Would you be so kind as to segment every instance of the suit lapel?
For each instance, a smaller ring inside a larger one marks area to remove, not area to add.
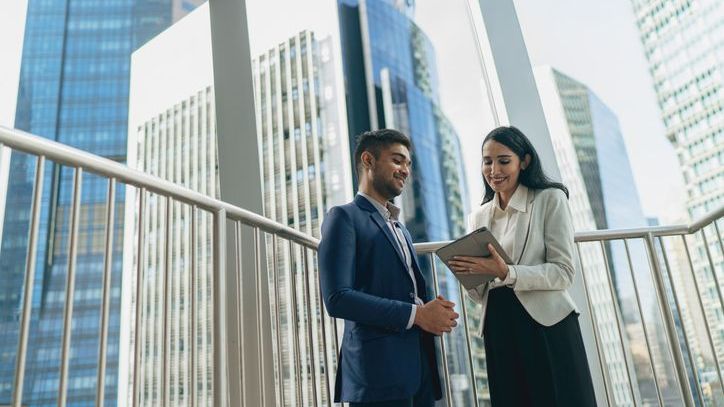
[[[409,252],[411,253],[412,261],[414,268],[422,275],[417,258],[417,255],[413,245],[413,243],[406,228],[403,227],[402,229]]]
[[[380,213],[376,209],[370,215],[373,220],[382,231],[387,238],[389,242],[393,247],[398,257],[402,263],[406,266],[403,253],[401,251],[400,245],[396,243],[396,239],[393,235],[390,229]]]
[[[517,219],[515,229],[515,237],[513,247],[513,252],[510,257],[514,264],[518,264],[520,261],[523,253],[526,246],[530,229],[530,224],[532,212],[532,205],[535,195],[535,191],[529,188],[526,206],[526,211],[523,213],[519,213]]]

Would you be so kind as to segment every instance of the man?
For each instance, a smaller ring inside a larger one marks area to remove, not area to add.
[[[410,174],[410,140],[399,131],[384,129],[359,135],[355,152],[355,163],[359,178],[359,192],[352,203],[331,208],[322,226],[322,236],[319,248],[319,265],[323,297],[328,312],[332,317],[345,319],[345,326],[338,366],[335,388],[335,402],[350,402],[350,407],[429,407],[442,396],[433,337],[452,330],[459,315],[453,311],[454,304],[441,297],[429,301],[425,284],[408,231],[397,219],[400,210],[389,201],[400,194]]]

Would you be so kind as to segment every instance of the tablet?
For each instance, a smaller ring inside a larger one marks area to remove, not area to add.
[[[494,279],[494,276],[484,274],[467,272],[454,272],[450,267],[449,262],[455,256],[489,257],[490,253],[487,246],[491,244],[507,264],[512,264],[512,261],[489,230],[485,226],[474,231],[438,249],[435,253],[450,269],[453,274],[467,290],[475,288]]]

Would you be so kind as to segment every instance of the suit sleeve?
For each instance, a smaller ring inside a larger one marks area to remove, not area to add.
[[[342,208],[335,207],[330,210],[322,226],[322,233],[318,255],[322,294],[326,308],[330,316],[397,331],[406,329],[412,310],[412,304],[380,297],[359,291],[354,288],[357,261],[356,244],[356,233],[352,222],[348,214]]]
[[[572,284],[575,272],[573,263],[574,255],[574,233],[570,211],[565,195],[562,191],[555,189],[545,202],[547,208],[543,212],[545,217],[542,221],[544,229],[545,263],[537,265],[514,265],[517,277],[513,290],[518,291],[543,290],[563,290],[569,288]]]

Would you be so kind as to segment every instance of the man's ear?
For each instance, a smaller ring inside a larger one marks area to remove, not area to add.
[[[370,169],[374,164],[375,157],[368,151],[364,151],[361,155],[361,159],[363,168],[366,169]]]

